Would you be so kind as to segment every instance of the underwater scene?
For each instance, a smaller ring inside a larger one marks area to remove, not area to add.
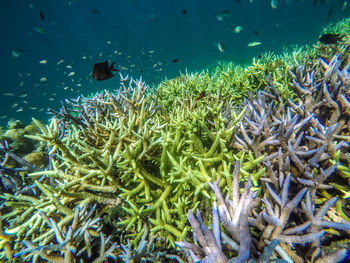
[[[100,0],[75,0],[43,1],[13,0],[4,2],[1,9],[0,122],[0,262],[51,262],[55,263],[86,262],[172,262],[185,263],[350,262],[350,2],[342,0]]]

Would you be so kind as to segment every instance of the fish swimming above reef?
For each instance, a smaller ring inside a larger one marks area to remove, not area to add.
[[[217,17],[217,20],[221,22],[224,20],[224,17],[228,17],[230,13],[228,10],[223,10],[219,12],[216,17]]]
[[[330,44],[338,44],[339,40],[340,42],[344,36],[345,35],[333,33],[326,33],[328,34],[323,34],[319,39],[320,42],[327,45]]]
[[[94,65],[93,72],[93,78],[97,80],[105,80],[113,77],[114,76],[112,72],[113,71],[120,71],[114,68],[115,61],[109,67],[108,65],[108,61],[106,61],[104,62],[98,63]]]
[[[225,52],[226,48],[224,44],[221,42],[217,42],[219,43],[216,43],[218,49],[221,53]]]
[[[329,9],[328,14],[326,21],[328,22],[331,18],[332,17],[334,12],[333,11],[333,7]]]
[[[271,7],[274,9],[276,9],[278,5],[278,0],[271,0]]]
[[[45,34],[46,33],[46,29],[41,27],[34,27],[35,31],[36,31],[41,34]]]
[[[345,1],[344,2],[341,9],[342,12],[345,11],[348,5],[348,3],[349,2]]]
[[[41,21],[44,21],[45,20],[45,16],[42,10],[40,8],[39,11]]]
[[[253,42],[248,43],[247,47],[248,46],[249,47],[253,47],[263,44],[260,42],[255,41]]]
[[[236,26],[234,29],[234,31],[237,35],[242,29],[242,27],[241,26]]]
[[[23,49],[19,48],[20,49],[15,49],[11,51],[11,56],[15,58],[17,58],[21,56],[23,52]]]

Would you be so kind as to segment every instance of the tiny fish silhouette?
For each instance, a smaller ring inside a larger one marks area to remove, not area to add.
[[[326,21],[328,22],[331,18],[333,15],[333,8],[330,8],[328,14]]]
[[[42,10],[40,9],[39,8],[40,17],[41,21],[44,21],[45,20],[45,16]]]
[[[115,62],[113,62],[109,67],[108,65],[108,61],[106,61],[104,62],[98,63],[94,65],[93,72],[93,78],[97,80],[105,80],[113,77],[114,76],[112,72],[113,71],[120,71],[116,69],[114,69],[114,66]]]

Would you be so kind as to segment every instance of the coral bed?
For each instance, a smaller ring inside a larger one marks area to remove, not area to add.
[[[296,50],[280,57],[268,53],[245,69],[231,64],[218,66],[214,71],[183,75],[175,79],[162,82],[156,90],[152,90],[142,81],[121,77],[121,88],[116,92],[103,91],[90,98],[80,97],[74,100],[67,100],[59,111],[50,110],[53,116],[48,126],[37,120],[32,121],[40,132],[36,133],[34,128],[20,136],[2,136],[3,159],[0,168],[2,182],[0,243],[2,260],[43,262],[98,262],[109,261],[132,262],[267,262],[271,260],[286,262],[336,262],[346,258],[350,237],[350,145],[349,123],[350,103],[350,69],[347,39],[338,45],[329,47],[322,44],[306,51]],[[35,153],[40,162],[27,161],[13,148],[18,138],[37,142]],[[42,156],[46,152],[46,162]]]

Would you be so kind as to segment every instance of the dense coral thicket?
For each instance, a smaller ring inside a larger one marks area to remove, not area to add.
[[[128,262],[150,261],[155,262],[198,262],[244,262],[248,260],[262,262],[279,259],[289,262],[325,262],[345,258],[350,234],[349,182],[350,170],[350,156],[349,152],[350,72],[349,56],[345,41],[333,47],[320,45],[304,52],[300,50],[281,56],[266,54],[247,68],[231,65],[220,65],[212,72],[182,75],[175,79],[162,82],[156,91],[151,91],[144,82],[121,76],[120,89],[114,92],[103,91],[89,98],[83,96],[65,102],[59,111],[50,110],[53,116],[48,125],[35,120],[39,134],[23,135],[40,143],[39,152],[47,154],[48,163],[34,164],[22,159],[5,140],[1,147],[3,159],[0,166],[2,180],[0,246],[2,259],[60,262],[101,262],[109,260]]]

